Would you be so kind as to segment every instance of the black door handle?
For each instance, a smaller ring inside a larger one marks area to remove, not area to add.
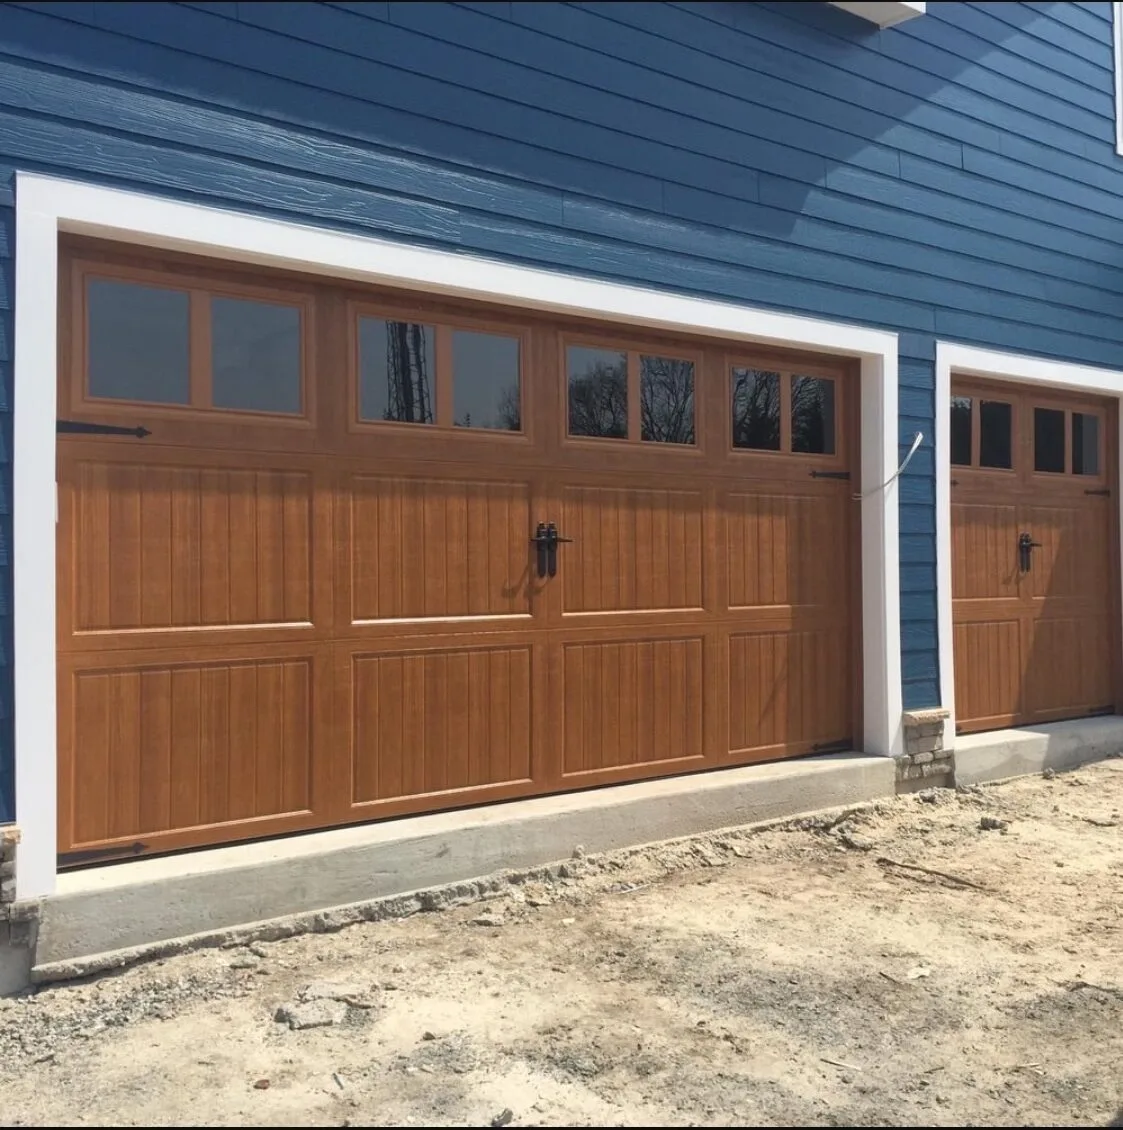
[[[537,553],[537,570],[539,578],[547,576],[554,577],[557,572],[557,546],[561,543],[571,543],[574,539],[560,536],[555,523],[540,523],[537,526],[535,535],[528,540],[536,545]]]
[[[1042,548],[1042,543],[1038,543],[1032,540],[1032,536],[1028,532],[1024,532],[1019,535],[1018,541],[1019,565],[1021,573],[1031,572],[1033,548]]]
[[[549,566],[550,548],[552,544],[552,540],[549,530],[549,526],[545,523],[540,522],[537,526],[535,535],[529,539],[536,547],[536,556],[537,574],[539,578],[546,577]]]

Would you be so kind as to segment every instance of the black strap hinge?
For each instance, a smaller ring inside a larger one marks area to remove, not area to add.
[[[151,431],[141,426],[131,427],[98,423],[85,421],[64,420],[58,419],[56,423],[56,432],[62,434],[97,434],[131,436],[141,439],[151,435]]]
[[[828,471],[812,470],[809,475],[814,478],[845,480],[849,480],[851,476],[849,471]]]
[[[1083,494],[1090,496],[1110,496],[1110,489],[1104,488],[1100,489],[1085,489]]]
[[[58,862],[60,866],[74,866],[92,862],[107,861],[117,858],[135,857],[147,850],[147,845],[139,841],[129,845],[119,845],[103,848],[65,853],[59,853]]]

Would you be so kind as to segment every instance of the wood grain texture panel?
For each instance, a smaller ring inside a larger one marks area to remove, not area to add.
[[[956,503],[952,504],[953,551],[952,568],[953,599],[957,601],[986,600],[1017,596],[1018,574],[1017,540],[1019,531],[1016,507],[1012,504],[994,503]]]
[[[350,479],[352,620],[366,622],[384,620],[529,615],[530,511],[530,486],[525,482],[406,478],[357,475]]]
[[[243,469],[237,470],[108,462],[83,462],[74,467],[73,587],[75,632],[121,632],[265,624],[298,624],[311,622],[312,487],[310,474],[292,471]]]
[[[624,766],[702,757],[705,690],[704,640],[698,638],[573,643],[562,646],[563,714],[561,721],[564,775],[575,775]]]
[[[1032,570],[1021,579],[1025,595],[1036,604],[1054,604],[1061,601],[1078,600],[1099,604],[1105,601],[1110,586],[1111,558],[1108,540],[1110,528],[1107,500],[1096,500],[1097,504],[1081,498],[1077,504],[1071,500],[1059,505],[1023,505],[1019,510],[1019,521],[1040,546],[1033,551]]]
[[[565,614],[692,609],[702,606],[705,560],[703,537],[703,494],[693,491],[615,487],[570,486],[563,491],[563,535],[573,538],[573,544],[561,547],[564,610]]]
[[[354,655],[352,662],[352,803],[359,804],[425,794],[438,794],[530,778],[534,760],[531,727],[534,698],[531,679],[531,648],[510,647]]]
[[[729,604],[731,608],[774,606],[813,606],[829,608],[847,604],[849,592],[849,500],[841,495],[804,496],[780,493],[729,494],[726,505]]]
[[[307,811],[312,806],[312,663],[302,659],[167,665],[79,671],[73,675],[72,710],[68,730],[81,755],[70,760],[73,844],[96,843],[127,837],[144,837],[199,827]]]
[[[1025,664],[1023,659],[1018,618],[954,624],[953,634],[955,657],[955,685],[957,724],[963,729],[978,728],[990,721],[997,726],[1014,721],[1020,715]]]
[[[815,630],[734,634],[729,637],[729,752],[734,753],[780,747],[805,750],[815,744],[831,744],[852,740],[852,713],[851,652],[849,634],[835,627]]]
[[[1042,721],[1108,710],[1113,706],[1114,697],[1110,623],[1104,615],[1094,613],[1080,617],[1060,617],[1038,620],[1034,627],[1025,664],[1025,714],[1031,719]]]

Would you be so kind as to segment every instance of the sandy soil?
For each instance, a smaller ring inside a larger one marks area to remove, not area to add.
[[[942,791],[888,801],[843,819],[816,818],[766,832],[727,834],[571,862],[556,879],[518,884],[489,902],[269,944],[186,954],[91,982],[54,987],[0,1005],[0,1125],[137,1125],[882,1125],[1123,1124],[1123,759],[1071,773],[958,793]],[[312,1006],[331,1026],[295,1030],[275,1016],[312,985]],[[938,869],[950,878],[909,870],[886,860]]]

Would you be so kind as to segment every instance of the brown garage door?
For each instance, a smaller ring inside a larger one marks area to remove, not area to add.
[[[855,447],[852,375],[837,364],[555,321],[176,260],[147,260],[95,244],[73,243],[63,261],[67,308],[61,335],[59,468],[60,846],[65,862],[189,846],[849,746],[858,731],[854,508],[848,470]]]
[[[1117,610],[1113,490],[1115,485],[1114,424],[1103,401],[962,381],[953,386],[951,426],[954,650],[957,721],[959,730],[974,731],[1112,712],[1116,700]]]

